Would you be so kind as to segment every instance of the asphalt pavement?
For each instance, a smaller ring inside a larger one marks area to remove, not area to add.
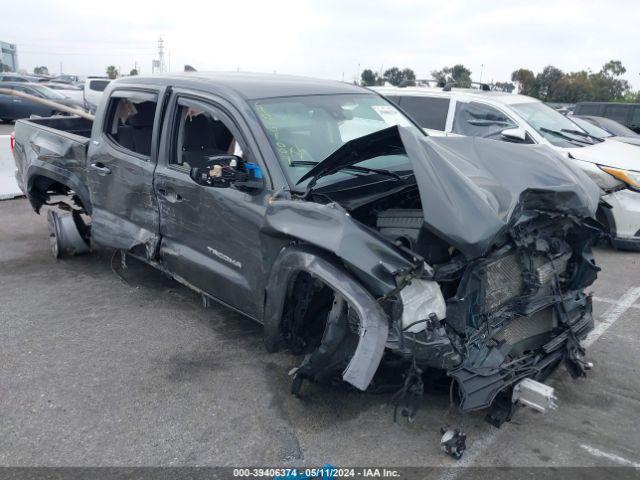
[[[572,380],[562,367],[551,378],[558,397],[558,409],[544,415],[522,408],[511,423],[497,429],[484,422],[482,413],[460,416],[450,407],[447,391],[426,392],[415,422],[393,422],[389,395],[358,393],[305,384],[306,399],[292,397],[287,372],[301,360],[283,353],[269,355],[263,347],[260,326],[220,306],[203,309],[198,295],[134,259],[123,272],[108,250],[56,261],[49,252],[46,217],[35,215],[25,199],[0,201],[0,465],[95,466],[237,465],[306,466],[338,465],[449,466],[457,463],[439,451],[439,429],[444,423],[464,428],[468,436],[468,450],[458,466],[640,466],[640,253],[624,253],[601,247],[595,254],[602,271],[592,290],[597,328],[589,340],[588,359],[596,365],[587,378]]]

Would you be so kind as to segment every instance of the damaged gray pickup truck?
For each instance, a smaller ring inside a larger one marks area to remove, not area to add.
[[[593,327],[591,298],[583,292],[598,275],[590,246],[601,232],[595,217],[600,192],[594,183],[546,147],[516,145],[474,138],[430,138],[401,112],[374,92],[342,83],[276,75],[196,74],[125,78],[111,83],[93,121],[69,117],[17,121],[14,152],[19,183],[37,213],[45,205],[57,205],[67,212],[63,216],[49,209],[53,253],[78,252],[97,244],[144,261],[192,288],[263,324],[267,350],[284,349],[304,357],[292,374],[292,391],[297,394],[304,380],[319,382],[339,379],[361,390],[374,389],[383,366],[394,365],[401,396],[420,395],[425,374],[434,373],[450,381],[452,397],[462,412],[489,408],[489,419],[497,425],[510,418],[515,405],[525,403],[541,410],[553,407],[553,397],[540,382],[563,361],[574,378],[589,368],[580,341]]]

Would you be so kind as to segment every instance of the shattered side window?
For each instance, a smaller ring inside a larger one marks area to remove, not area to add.
[[[243,157],[244,153],[242,147],[222,120],[218,118],[211,112],[195,106],[181,104],[177,110],[177,136],[175,144],[176,149],[175,156],[171,158],[170,163],[188,169],[196,167],[201,168],[205,166],[210,156],[230,154]]]
[[[150,156],[151,151],[152,135],[157,103],[157,95],[151,94],[117,92],[109,100],[105,125],[107,135],[111,140],[127,150],[146,157]]]
[[[467,136],[490,138],[499,136],[502,131],[508,128],[518,127],[514,122],[499,110],[490,106],[484,104],[473,102],[467,103],[461,102],[457,102],[455,110],[455,115],[452,130],[455,133]]]
[[[348,141],[397,125],[403,126],[417,130],[414,124],[409,120],[392,104],[377,95],[363,94],[341,94],[337,95],[320,95],[262,99],[251,102],[252,107],[260,120],[278,157],[294,184],[301,177],[316,163],[320,162]],[[387,160],[372,159],[381,163],[380,168],[387,168],[395,162],[388,156]]]

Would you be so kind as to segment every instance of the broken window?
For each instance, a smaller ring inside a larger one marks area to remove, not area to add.
[[[157,103],[157,94],[134,92],[114,92],[109,101],[105,125],[107,136],[120,146],[134,153],[148,157],[151,153],[152,135]]]
[[[176,153],[169,163],[186,168],[202,168],[206,165],[208,157],[219,155],[235,155],[243,158],[243,150],[239,143],[224,122],[212,112],[204,109],[196,104],[191,104],[187,101],[181,101],[176,114],[177,118],[177,138],[175,143]]]

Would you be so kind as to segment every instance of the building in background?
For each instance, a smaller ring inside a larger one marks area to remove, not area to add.
[[[16,72],[19,67],[18,62],[17,49],[17,45],[4,42],[0,41],[0,64],[2,62],[3,70],[8,71]]]

